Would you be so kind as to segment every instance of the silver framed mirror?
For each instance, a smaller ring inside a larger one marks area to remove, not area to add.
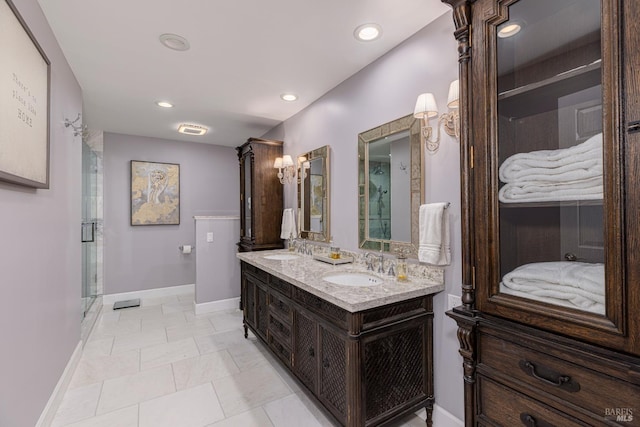
[[[423,147],[421,143],[420,124],[411,114],[359,134],[358,139],[359,187],[359,248],[387,252],[402,248],[411,258],[416,258],[419,245],[419,232],[418,228],[419,208],[424,201],[424,185],[422,177],[423,161]]]
[[[331,241],[330,227],[330,146],[327,145],[298,156],[298,227],[300,237],[316,241],[327,242]]]

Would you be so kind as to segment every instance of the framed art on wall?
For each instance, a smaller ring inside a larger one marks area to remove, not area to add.
[[[36,188],[49,188],[49,120],[50,62],[13,4],[10,0],[0,0],[0,50],[1,54],[0,67],[0,180]]]
[[[179,164],[151,162],[131,160],[131,225],[180,225],[180,168]]]

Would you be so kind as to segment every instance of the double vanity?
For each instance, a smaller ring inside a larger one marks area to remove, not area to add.
[[[410,115],[358,134],[358,248],[379,254],[366,258],[363,254],[347,253],[339,262],[352,258],[356,262],[336,265],[320,262],[306,252],[309,245],[321,252],[332,245],[330,226],[330,146],[325,146],[297,155],[297,163],[285,170],[289,176],[297,176],[297,207],[294,211],[296,230],[281,229],[282,184],[288,183],[280,166],[277,177],[273,168],[282,163],[282,142],[252,139],[238,149],[240,168],[241,234],[238,257],[241,261],[241,304],[246,338],[250,329],[341,425],[352,427],[385,425],[422,408],[426,408],[426,425],[431,427],[434,398],[433,367],[433,294],[444,289],[443,270],[412,263],[408,267],[409,280],[397,281],[388,260],[383,260],[382,252],[398,254],[398,275],[404,278],[406,257],[417,258],[419,205],[424,203],[423,156],[419,122]],[[306,239],[300,253],[268,249],[282,248],[282,237]]]
[[[333,265],[314,260],[311,256],[281,250],[238,253],[242,268],[242,299],[245,333],[250,329],[327,410],[344,426],[375,426],[384,424],[424,407],[427,411],[427,425],[432,426],[431,416],[434,402],[433,387],[432,296],[443,289],[443,270],[414,265],[409,281],[397,281],[394,277],[367,270],[362,258],[356,254],[356,263]]]

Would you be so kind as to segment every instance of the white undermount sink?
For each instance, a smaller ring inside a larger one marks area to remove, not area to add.
[[[280,261],[289,260],[293,260],[299,258],[299,256],[298,255],[290,254],[274,254],[272,255],[268,255],[264,256],[265,259],[272,260],[282,260]]]
[[[333,284],[345,286],[364,287],[373,286],[378,285],[383,283],[383,280],[375,276],[363,273],[337,273],[339,274],[334,274],[323,277],[323,281],[324,280]]]

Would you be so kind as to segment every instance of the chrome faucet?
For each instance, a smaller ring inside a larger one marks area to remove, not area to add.
[[[378,257],[379,260],[378,273],[385,273],[384,264],[384,258],[383,254],[380,254]]]
[[[367,252],[364,254],[364,258],[366,259],[367,266],[367,270],[370,271],[374,271],[373,262],[371,258],[369,257],[373,254],[371,253]]]
[[[394,278],[396,274],[394,269],[394,265],[395,264],[391,263],[388,270],[388,276],[393,276]]]
[[[304,255],[311,255],[313,254],[312,245],[308,243],[307,239],[301,238],[303,239],[300,239],[302,242],[301,246],[299,243],[298,248],[298,253],[302,253]]]

